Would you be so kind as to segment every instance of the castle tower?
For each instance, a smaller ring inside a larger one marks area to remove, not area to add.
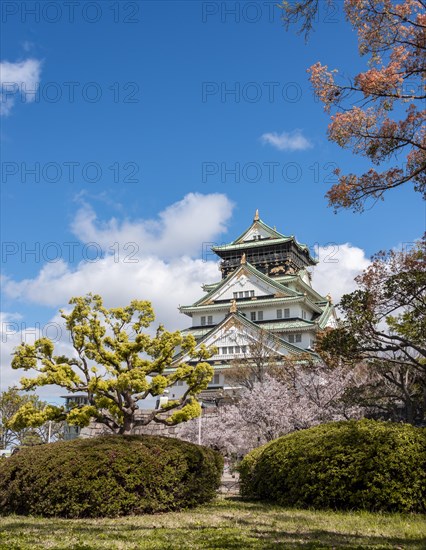
[[[226,372],[236,360],[247,358],[247,354],[255,342],[263,342],[275,357],[313,353],[316,332],[328,326],[334,326],[336,320],[335,311],[330,299],[321,295],[312,288],[309,268],[317,263],[311,256],[308,247],[298,242],[294,236],[286,236],[262,222],[257,211],[249,228],[231,243],[211,248],[220,258],[221,281],[203,285],[204,294],[195,304],[180,307],[180,311],[192,318],[192,326],[181,332],[193,335],[199,344],[217,347],[217,354],[210,359],[215,369],[215,376],[210,387],[221,388],[226,386]],[[180,360],[189,360],[181,356]]]

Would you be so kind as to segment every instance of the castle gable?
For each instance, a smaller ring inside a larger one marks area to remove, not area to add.
[[[260,299],[268,297],[287,297],[296,296],[300,293],[291,290],[275,282],[248,264],[241,264],[241,266],[219,285],[198,302],[196,305],[205,305],[224,301],[228,302],[234,299],[238,300],[243,299],[247,300],[252,299]]]
[[[237,244],[259,240],[271,239],[275,239],[279,238],[278,234],[270,228],[264,224],[259,222],[256,222],[234,243]]]
[[[235,313],[227,316],[224,320],[199,341],[197,347],[203,344],[208,348],[217,348],[216,354],[211,357],[210,361],[226,361],[239,358],[244,359],[250,357],[250,353],[253,345],[258,346],[260,341],[263,349],[262,353],[281,356],[292,354],[299,354],[305,351],[281,339],[262,329],[239,314]],[[179,358],[179,362],[183,362],[190,361],[190,357],[187,355]]]

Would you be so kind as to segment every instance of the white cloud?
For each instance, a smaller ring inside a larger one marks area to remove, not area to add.
[[[0,312],[0,336],[1,340],[0,353],[0,392],[12,385],[16,385],[18,382],[20,377],[16,372],[12,370],[10,365],[14,348],[22,342],[22,317],[18,314],[6,312]]]
[[[0,62],[0,115],[8,116],[15,103],[16,98],[20,97],[23,102],[30,102],[34,101],[36,96],[34,92],[37,88],[40,81],[41,65],[41,61],[31,58],[24,61],[13,63],[6,61]]]
[[[281,151],[301,151],[312,148],[312,144],[307,138],[303,136],[302,131],[297,129],[290,132],[283,131],[280,135],[276,132],[265,133],[261,137],[262,142],[271,145]]]
[[[58,313],[47,323],[43,324],[37,322],[30,326],[25,321],[21,315],[16,313],[0,312],[0,392],[14,385],[18,385],[21,377],[33,377],[35,373],[27,372],[20,370],[13,370],[11,367],[12,356],[15,348],[22,343],[32,344],[36,339],[44,336],[52,339],[55,344],[55,353],[71,356],[75,354],[70,341],[69,336],[65,328],[64,321]],[[37,394],[43,399],[48,401],[63,402],[59,399],[65,390],[55,386],[48,386],[37,389]]]
[[[89,292],[98,293],[103,296],[107,306],[117,306],[125,304],[135,298],[151,300],[159,321],[172,328],[188,325],[188,320],[177,311],[178,306],[190,303],[199,297],[201,283],[220,279],[217,262],[190,258],[202,256],[202,242],[213,242],[225,229],[232,212],[233,205],[225,195],[217,194],[204,195],[191,193],[161,212],[156,220],[119,221],[115,219],[99,223],[94,212],[88,205],[79,211],[72,225],[73,230],[83,243],[96,242],[107,254],[93,262],[82,261],[75,269],[63,260],[45,264],[35,278],[17,281],[5,276],[2,283],[5,294],[10,298],[56,308],[65,305],[71,296],[83,295]],[[139,249],[134,257],[129,258],[124,245],[131,242],[136,243]],[[119,251],[118,255],[108,250],[115,242],[119,245],[112,250]]]
[[[358,275],[370,264],[370,260],[365,256],[365,251],[348,243],[342,244],[335,244],[325,247],[320,247],[318,253],[319,263],[313,269],[312,286],[321,294],[325,296],[330,293],[335,303],[339,301],[343,294],[349,293],[356,289],[357,286],[354,279]]]
[[[191,325],[190,319],[179,313],[178,306],[191,303],[200,297],[202,283],[217,281],[220,277],[217,262],[190,258],[202,255],[201,242],[213,242],[226,228],[226,224],[232,213],[233,205],[225,195],[217,194],[204,195],[191,193],[159,214],[158,219],[153,220],[121,221],[114,219],[103,222],[98,220],[95,212],[87,205],[78,212],[72,226],[74,232],[84,243],[97,242],[105,252],[115,243],[119,243],[119,251],[127,242],[136,242],[139,246],[139,252],[130,262],[125,260],[126,254],[115,255],[111,253],[91,263],[83,261],[74,268],[62,259],[53,263],[45,263],[35,278],[17,281],[7,277],[2,278],[3,291],[10,298],[57,309],[67,305],[69,298],[90,292],[102,295],[106,307],[127,305],[133,298],[144,299],[152,302],[156,316],[155,327],[161,322],[169,331]],[[23,341],[31,342],[41,334],[55,338],[56,325],[63,328],[57,348],[68,355],[72,353],[59,313],[48,323],[27,327],[18,314],[5,313],[0,317],[2,342],[0,381],[2,388],[18,382],[23,373],[13,371],[10,366],[12,350]],[[60,395],[53,388],[46,388],[38,392],[43,398],[50,398]]]
[[[180,257],[184,255],[195,257],[200,257],[202,243],[210,241],[225,231],[227,222],[232,214],[233,205],[224,194],[214,194],[204,195],[196,193],[189,193],[180,201],[173,204],[160,213],[157,220],[125,220],[121,222],[114,218],[102,223],[97,220],[96,214],[90,206],[85,206],[79,210],[72,225],[73,232],[83,243],[95,242],[106,252],[117,242],[123,248],[126,243],[136,243],[140,256],[154,255],[166,260]]]
[[[216,263],[183,257],[168,263],[156,257],[138,258],[136,263],[116,262],[113,256],[109,256],[92,263],[82,262],[76,269],[72,269],[62,260],[56,263],[46,264],[34,279],[28,279],[17,282],[6,278],[4,282],[4,291],[9,298],[20,299],[44,306],[61,307],[67,303],[70,297],[83,295],[89,292],[101,294],[107,307],[116,307],[124,305],[136,298],[152,301],[158,322],[162,322],[169,328],[180,328],[189,324],[189,320],[177,311],[178,306],[190,303],[198,298],[201,291],[200,287],[203,282],[214,281],[221,277]]]

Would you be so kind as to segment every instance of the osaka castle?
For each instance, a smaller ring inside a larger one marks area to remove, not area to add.
[[[324,297],[312,288],[310,269],[318,262],[311,256],[307,246],[298,242],[294,236],[286,236],[263,222],[256,211],[252,224],[237,238],[231,243],[211,248],[220,257],[221,280],[203,285],[204,295],[192,305],[181,306],[179,311],[192,319],[192,325],[181,332],[186,335],[193,334],[198,344],[217,348],[217,353],[208,361],[214,366],[215,374],[209,389],[227,388],[226,372],[236,360],[249,359],[250,350],[255,348],[255,342],[262,342],[276,362],[281,357],[313,353],[316,333],[324,328],[335,326],[336,320],[335,310],[330,296]],[[189,357],[180,354],[178,361],[191,362]]]

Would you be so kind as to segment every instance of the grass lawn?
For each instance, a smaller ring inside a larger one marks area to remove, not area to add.
[[[323,512],[283,509],[277,506],[246,502],[227,497],[189,511],[168,514],[135,516],[113,519],[84,520],[44,519],[34,517],[12,516],[0,518],[0,548],[9,550],[18,549],[30,550],[39,548],[88,550],[93,549],[236,549],[301,548],[314,549],[327,548],[422,549],[426,548],[426,516],[390,514]]]

